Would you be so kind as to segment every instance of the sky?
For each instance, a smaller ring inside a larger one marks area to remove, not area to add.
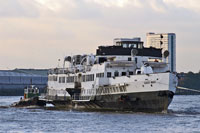
[[[144,42],[146,41],[146,32],[165,33],[176,33],[177,72],[189,72],[187,71],[199,72],[200,68],[200,0],[0,0],[0,69],[31,68],[53,68],[59,65],[58,59],[63,59],[66,55],[81,54],[95,54],[96,48],[100,45],[113,45],[113,38],[120,38],[124,37],[128,38],[137,37],[141,37]]]

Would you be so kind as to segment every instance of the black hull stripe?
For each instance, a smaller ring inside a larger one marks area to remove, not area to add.
[[[64,106],[68,109],[87,110],[97,110],[101,111],[105,110],[112,111],[121,111],[150,112],[157,112],[166,111],[173,98],[174,94],[173,92],[169,91],[159,91],[155,92],[149,92],[133,93],[121,94],[107,95],[95,96],[93,100],[87,101],[72,101],[69,97],[64,99],[63,97],[57,97],[57,99],[51,97],[53,101],[52,103],[58,107],[60,106]]]

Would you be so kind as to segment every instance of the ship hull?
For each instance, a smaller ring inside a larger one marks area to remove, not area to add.
[[[62,100],[53,100],[53,104],[58,107],[63,106],[68,109],[82,110],[93,111],[124,111],[143,112],[158,112],[167,111],[168,107],[172,100],[174,95],[174,93],[170,91],[158,91],[154,92],[149,92],[133,93],[121,94],[103,95],[95,96],[93,100],[87,101],[83,101],[79,100],[75,101],[69,99],[64,101]],[[59,98],[62,99],[64,98]]]
[[[59,91],[53,91],[49,90],[49,97],[53,102],[54,105],[59,106],[63,106],[69,109],[86,110],[96,110],[120,111],[124,111],[147,112],[158,112],[167,111],[168,107],[172,100],[175,92],[176,91],[177,79],[176,75],[172,73],[157,73],[159,74],[140,75],[136,75],[128,77],[126,76],[113,78],[109,78],[107,86],[101,86],[97,88],[87,89],[88,87],[83,85],[84,90],[88,91],[81,91],[78,96],[73,94],[69,95],[60,95]],[[64,94],[63,92],[60,94]]]

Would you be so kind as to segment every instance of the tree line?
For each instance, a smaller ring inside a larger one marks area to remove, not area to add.
[[[191,72],[185,73],[180,73],[178,74],[179,80],[178,86],[179,86],[192,89],[200,90],[200,70],[198,73],[194,73],[190,71]]]

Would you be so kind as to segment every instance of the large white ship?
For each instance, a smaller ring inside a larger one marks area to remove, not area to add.
[[[48,77],[48,84],[47,99],[57,106],[62,105],[69,109],[88,110],[106,110],[133,111],[156,112],[166,111],[173,98],[178,83],[176,73],[170,71],[169,66],[170,63],[166,61],[170,51],[166,51],[162,52],[162,49],[152,48],[154,47],[145,48],[142,41],[138,38],[126,39],[128,38],[119,38],[114,40],[114,45],[110,46],[99,46],[96,51],[96,55],[77,55],[65,57],[63,68],[55,68],[50,71]]]

